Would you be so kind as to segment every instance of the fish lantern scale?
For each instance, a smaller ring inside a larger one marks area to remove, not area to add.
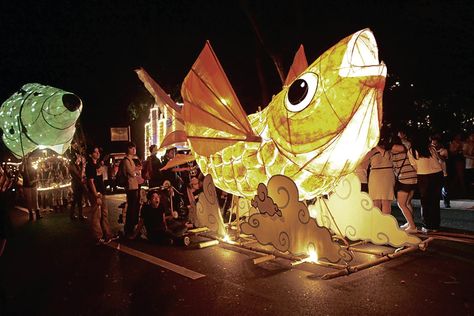
[[[3,140],[8,149],[17,157],[21,157],[38,148],[50,148],[62,155],[69,146],[75,132],[75,124],[82,110],[82,102],[80,98],[73,94],[60,89],[35,83],[25,84],[25,85],[2,104],[0,111],[0,126],[3,131]]]
[[[212,174],[216,186],[233,194],[250,198],[254,197],[259,183],[267,183],[271,176],[279,174],[286,175],[298,185],[300,199],[309,199],[332,191],[340,178],[352,172],[371,148],[378,143],[382,112],[382,96],[387,70],[383,62],[379,62],[377,45],[373,33],[368,29],[364,29],[345,38],[328,50],[279,92],[263,111],[246,117],[241,115],[243,110],[218,61],[209,45],[205,47],[183,82],[182,93],[184,101],[183,114],[187,136],[202,172]]]

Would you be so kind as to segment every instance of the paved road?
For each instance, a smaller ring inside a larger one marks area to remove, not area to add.
[[[230,246],[220,245],[203,249],[188,249],[151,245],[144,241],[129,241],[120,245],[120,251],[111,246],[94,246],[88,223],[71,222],[66,214],[48,214],[40,221],[28,223],[26,212],[12,211],[14,229],[4,255],[0,260],[1,280],[0,287],[3,293],[3,314],[12,315],[172,315],[189,313],[195,315],[298,315],[303,314],[346,315],[362,314],[439,315],[443,314],[464,315],[474,314],[473,286],[474,246],[470,244],[438,240],[433,241],[425,252],[416,251],[374,267],[350,275],[323,281],[320,276],[336,270],[306,263],[292,267],[289,261],[280,259],[258,265],[253,264],[252,259],[260,255]],[[472,235],[474,231],[474,211],[453,208],[442,212],[444,230],[464,232],[455,224],[461,222]],[[124,195],[114,195],[110,201],[111,221],[116,230],[121,228],[117,222],[117,205],[124,199]],[[358,255],[357,260],[364,260],[373,255]]]

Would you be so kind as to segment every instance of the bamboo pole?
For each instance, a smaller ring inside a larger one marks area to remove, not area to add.
[[[387,254],[389,254],[383,251],[378,251],[366,249],[362,249],[349,246],[350,247],[344,246],[340,246],[343,248],[345,248],[350,251],[353,251],[361,253],[370,254],[379,256],[383,256]]]
[[[320,279],[326,280],[334,278],[339,276],[348,275],[362,270],[385,262],[398,257],[407,253],[415,251],[419,249],[423,251],[426,250],[428,243],[433,240],[432,236],[416,246],[411,246],[407,248],[394,253],[387,254],[382,257],[372,261],[364,263],[354,266],[350,266],[343,270],[331,273],[324,274]]]
[[[253,263],[256,265],[262,263],[273,260],[276,258],[274,255],[266,255],[253,259]]]
[[[204,237],[213,239],[217,239],[229,245],[239,247],[244,249],[249,250],[255,253],[265,254],[276,257],[282,258],[287,260],[292,261],[292,266],[304,263],[309,262],[306,258],[302,258],[302,257],[289,254],[284,254],[279,251],[275,250],[269,250],[257,247],[249,246],[247,241],[243,243],[239,242],[228,242],[218,238],[219,237],[211,236],[206,234],[202,236]],[[340,269],[345,269],[346,265],[337,264],[323,261],[319,261],[315,262],[310,262],[318,265]]]

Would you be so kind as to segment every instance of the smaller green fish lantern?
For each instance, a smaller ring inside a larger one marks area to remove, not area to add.
[[[80,98],[74,94],[60,89],[35,83],[30,83],[25,85],[2,104],[0,108],[0,127],[3,131],[3,140],[8,149],[18,158],[22,157],[38,148],[50,148],[60,154],[63,154],[69,147],[75,131],[75,124],[80,115],[82,108],[82,102]]]

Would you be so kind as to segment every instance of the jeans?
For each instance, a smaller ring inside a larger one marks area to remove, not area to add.
[[[440,194],[442,186],[443,180],[443,175],[442,171],[437,173],[431,174],[417,175],[419,189],[420,193],[421,205],[422,206],[421,213],[424,226],[428,229],[438,229],[440,225]]]
[[[90,198],[92,206],[92,211],[91,222],[93,231],[96,239],[105,238],[110,238],[111,234],[108,219],[108,212],[107,201],[105,195],[101,195],[100,199]]]
[[[137,189],[135,190],[129,190],[126,192],[127,204],[127,210],[125,223],[124,227],[124,231],[125,235],[130,235],[134,233],[135,226],[138,224],[139,214],[139,190]]]

